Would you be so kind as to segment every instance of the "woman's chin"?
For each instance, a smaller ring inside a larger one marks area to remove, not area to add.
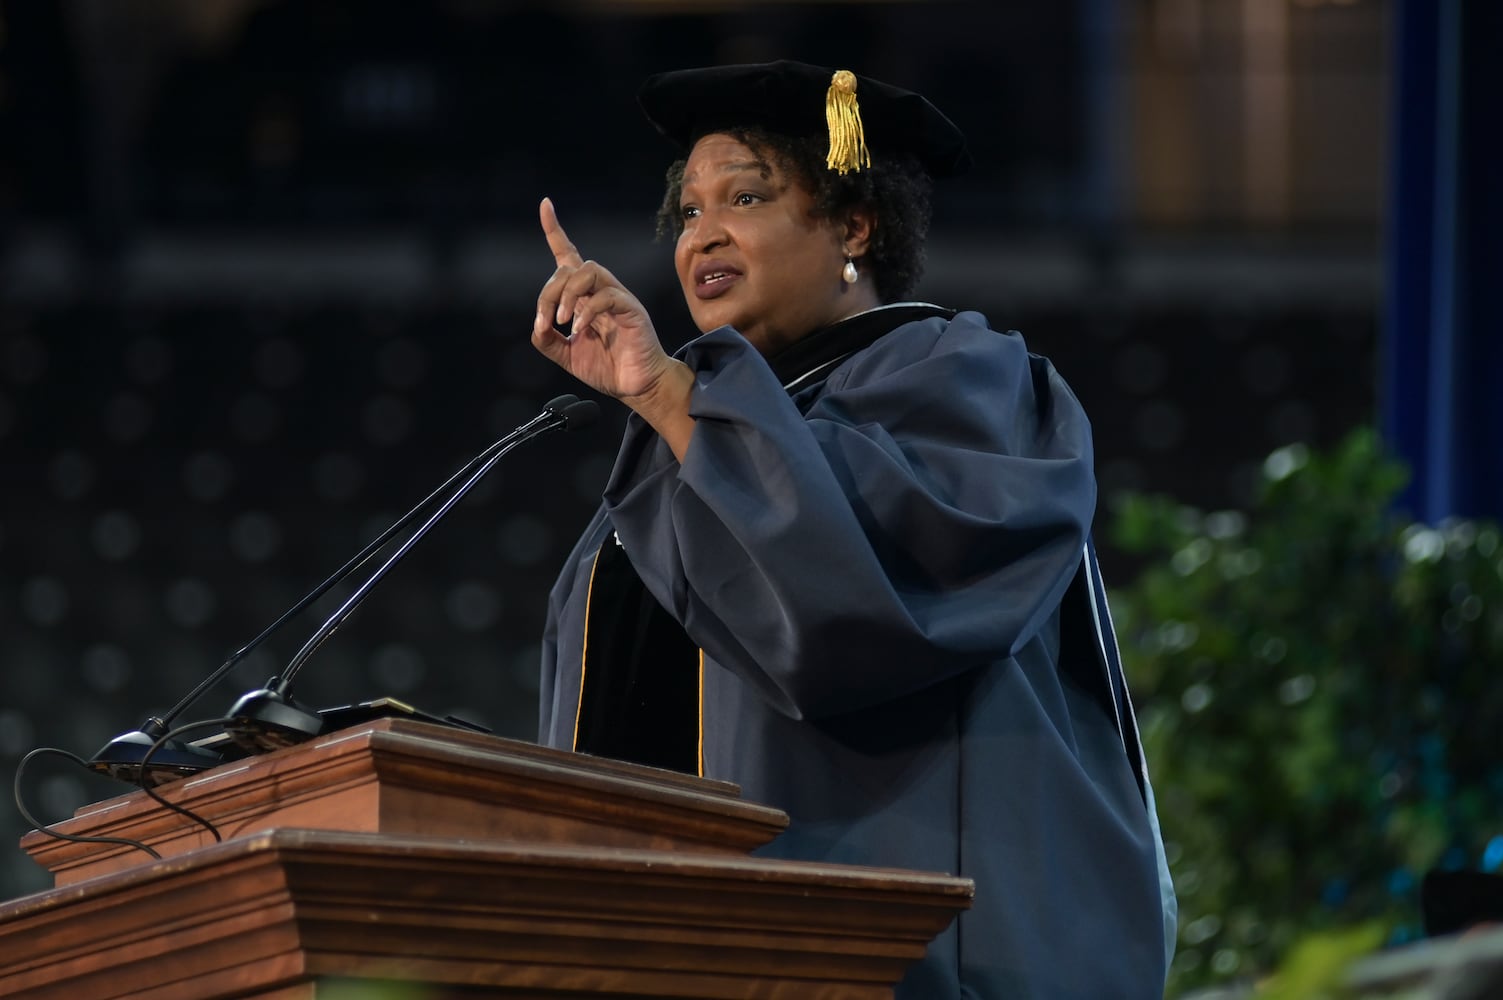
[[[725,326],[729,326],[739,329],[748,325],[747,317],[719,302],[699,302],[690,300],[690,314],[701,332],[707,332]]]

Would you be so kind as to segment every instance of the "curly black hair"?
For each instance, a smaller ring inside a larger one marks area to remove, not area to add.
[[[834,220],[854,206],[870,206],[876,219],[875,232],[863,265],[872,275],[880,301],[886,303],[908,299],[921,276],[924,264],[924,246],[931,215],[932,180],[913,158],[873,157],[871,167],[842,174],[827,168],[825,143],[822,139],[793,137],[755,127],[727,129],[722,133],[742,143],[759,156],[771,161],[813,194],[815,217]],[[657,235],[676,238],[684,231],[680,202],[686,160],[680,159],[668,168],[665,194],[657,214]]]

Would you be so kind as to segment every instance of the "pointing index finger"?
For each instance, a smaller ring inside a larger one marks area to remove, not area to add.
[[[583,264],[582,257],[559,223],[556,211],[551,199],[545,197],[540,204],[540,220],[545,237],[558,265],[577,267]]]

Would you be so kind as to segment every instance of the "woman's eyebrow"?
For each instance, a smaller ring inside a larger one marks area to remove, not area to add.
[[[771,177],[771,167],[763,160],[746,160],[744,161],[734,161],[726,164],[717,169],[716,174],[721,176],[750,171],[754,171],[763,179],[768,181]],[[693,186],[695,181],[692,176],[686,175],[681,183],[681,189],[687,189]]]

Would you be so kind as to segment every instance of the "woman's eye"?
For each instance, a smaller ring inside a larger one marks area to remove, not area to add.
[[[749,192],[743,192],[736,195],[734,199],[734,203],[739,206],[746,206],[760,200],[758,196]]]
[[[680,210],[681,212],[681,217],[686,220],[697,217],[699,209],[693,206],[682,206]]]

